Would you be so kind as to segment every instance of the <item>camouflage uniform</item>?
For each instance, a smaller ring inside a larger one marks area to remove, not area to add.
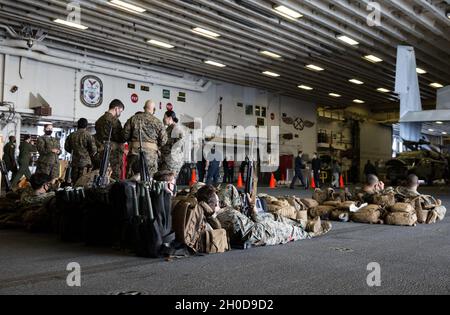
[[[31,187],[22,193],[20,200],[20,203],[21,207],[38,206],[42,206],[46,204],[51,198],[55,197],[55,192],[50,192],[39,195],[36,195],[32,188]]]
[[[76,183],[76,181],[83,175],[85,168],[89,169],[92,168],[92,163],[91,159],[97,152],[97,148],[93,136],[85,129],[81,129],[73,133],[66,139],[65,146],[65,150],[72,154],[72,183]]]
[[[59,154],[51,152],[52,149],[56,149],[60,150],[60,140],[50,136],[45,135],[38,138],[37,143],[37,149],[39,153],[39,158],[37,162],[37,166],[36,173],[40,173],[49,175],[53,179],[59,177]]]
[[[167,142],[161,149],[161,162],[159,167],[159,171],[163,171],[167,170],[173,172],[177,178],[184,163],[183,144],[184,133],[182,129],[175,124],[173,124],[166,129],[167,137]]]
[[[74,183],[74,187],[83,187],[87,189],[88,188],[92,188],[96,176],[99,176],[99,170],[94,170],[79,177],[77,181]],[[108,178],[107,182],[106,183],[107,185],[111,184],[115,182],[115,180]]]
[[[301,224],[286,218],[267,213],[254,215],[251,219],[233,208],[227,207],[220,212],[217,217],[223,228],[226,229],[231,241],[239,243],[243,241],[251,243],[254,246],[268,246],[284,244],[295,241],[311,238],[311,235],[304,230]]]
[[[148,113],[138,113],[129,119],[125,125],[124,130],[124,139],[129,145],[128,165],[127,176],[129,178],[133,176],[132,168],[134,163],[139,163],[139,128],[142,127],[142,142],[149,173],[151,178],[158,170],[159,149],[167,143],[167,135],[164,129],[163,123],[152,114]]]
[[[4,147],[3,152],[3,160],[8,171],[12,171],[14,177],[14,175],[17,170],[17,164],[15,158],[15,154],[16,144],[12,142],[8,142]]]
[[[14,177],[11,183],[12,187],[15,187],[20,180],[25,175],[28,181],[31,177],[31,173],[29,167],[30,166],[31,154],[32,152],[36,152],[36,147],[31,144],[27,142],[22,142],[20,146],[19,161],[19,169],[17,173]]]
[[[110,159],[109,161],[112,168],[112,178],[119,181],[122,173],[123,164],[124,144],[125,142],[123,138],[123,130],[122,125],[119,119],[114,117],[111,113],[107,112],[103,116],[98,119],[95,125],[96,133],[95,138],[98,151],[98,155],[96,157],[96,164],[99,165],[104,153],[104,144],[108,139],[111,126],[112,126],[111,144],[111,148]]]

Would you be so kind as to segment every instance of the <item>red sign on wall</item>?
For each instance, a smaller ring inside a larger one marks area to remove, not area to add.
[[[139,100],[139,96],[135,93],[131,95],[131,100],[133,103],[137,103]]]

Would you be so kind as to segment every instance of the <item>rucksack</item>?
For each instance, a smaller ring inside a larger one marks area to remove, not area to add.
[[[417,223],[417,217],[416,213],[412,212],[393,212],[388,214],[387,214],[385,218],[385,223],[389,225],[408,226],[415,226]]]
[[[227,233],[225,229],[217,229],[215,230],[208,230],[203,232],[200,239],[199,246],[199,252],[210,254],[219,253],[223,253],[230,250],[230,244],[228,236],[227,238]]]
[[[381,217],[382,214],[381,209],[379,205],[369,205],[356,212],[351,213],[350,217],[351,221],[359,223],[376,224],[382,224]]]
[[[200,249],[200,239],[202,234],[206,228],[206,219],[203,210],[199,206],[197,201],[194,197],[180,202],[179,202],[174,209],[172,215],[172,228],[175,233],[175,238],[178,243],[184,244],[194,252],[198,252]]]

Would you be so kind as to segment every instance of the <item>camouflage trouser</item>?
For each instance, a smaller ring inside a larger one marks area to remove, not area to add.
[[[123,160],[124,150],[123,145],[115,144],[117,143],[112,143],[111,146],[110,156],[109,160],[109,164],[112,170],[112,173],[111,178],[117,181],[119,181],[121,177],[123,168]],[[104,151],[103,145],[102,145],[99,150],[98,154],[96,156],[97,162],[93,163],[99,166],[101,165],[101,161],[103,157]]]
[[[284,244],[294,241],[302,240],[310,238],[309,234],[302,228],[300,224],[292,220],[279,216],[274,216],[271,214],[260,214],[258,217],[258,221],[252,229],[249,240],[254,244],[270,246]]]
[[[75,184],[78,180],[80,178],[85,174],[89,173],[91,170],[91,166],[87,167],[73,167],[72,170],[71,176],[72,184]]]
[[[19,169],[12,179],[11,186],[13,187],[17,186],[17,185],[22,177],[24,176],[29,180],[31,176],[31,174],[28,163],[23,165],[21,164]]]
[[[154,174],[158,172],[158,152],[156,151],[150,150],[146,152],[144,152],[148,170],[150,177],[153,177]],[[134,166],[137,162],[138,166],[137,164],[138,167],[140,162],[139,155],[128,155],[127,168],[127,178],[130,178],[136,174],[133,172],[133,168],[137,168]]]
[[[60,176],[59,161],[57,162],[53,162],[39,161],[38,159],[36,171],[35,173],[40,174],[45,174],[49,175],[52,179],[58,178]]]

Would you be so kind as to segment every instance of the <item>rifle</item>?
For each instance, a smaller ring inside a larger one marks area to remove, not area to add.
[[[140,198],[143,202],[144,208],[146,208],[148,212],[147,215],[152,222],[154,219],[154,213],[152,205],[151,197],[150,193],[152,184],[151,179],[149,172],[144,150],[143,151],[142,136],[142,125],[139,126],[139,153],[140,169],[141,185],[137,186],[141,188],[139,194]]]
[[[99,175],[96,175],[94,179],[93,186],[95,188],[105,187],[106,186],[108,182],[107,173],[109,165],[110,154],[111,148],[111,139],[112,135],[113,125],[111,124],[109,132],[108,140],[104,143],[104,150],[102,160],[100,166]]]
[[[243,199],[243,213],[250,217],[253,212],[253,206],[255,205],[256,197],[255,183],[254,174],[253,150],[254,142],[252,141],[250,148],[251,152],[250,158],[248,158],[247,168],[246,175],[245,189]],[[252,200],[249,199],[252,198]]]
[[[5,184],[5,188],[6,192],[8,192],[12,190],[11,184],[9,179],[8,176],[8,171],[5,164],[4,160],[1,160],[0,163],[0,171],[3,176]]]

